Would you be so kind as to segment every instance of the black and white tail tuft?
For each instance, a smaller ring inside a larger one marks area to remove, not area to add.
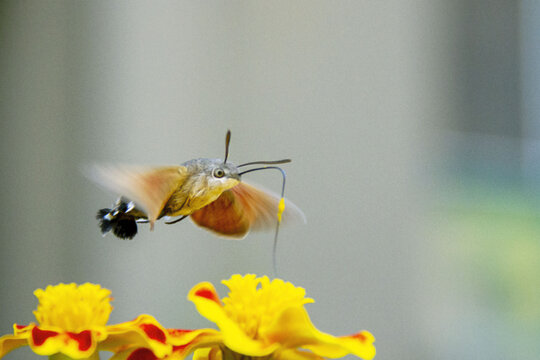
[[[137,225],[136,218],[132,215],[128,214],[134,207],[133,202],[126,202],[121,198],[117,203],[115,207],[111,209],[107,208],[101,209],[97,212],[96,219],[99,220],[99,226],[102,233],[104,235],[109,232],[112,231],[114,235],[121,239],[130,240],[137,234]]]

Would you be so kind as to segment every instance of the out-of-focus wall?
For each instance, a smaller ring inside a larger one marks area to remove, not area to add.
[[[475,276],[476,267],[468,267],[476,252],[455,246],[475,232],[444,232],[462,225],[466,206],[459,201],[457,215],[448,220],[448,208],[454,209],[453,186],[462,180],[462,171],[484,164],[479,143],[471,133],[517,138],[501,151],[513,170],[521,151],[521,54],[530,44],[521,38],[520,18],[530,15],[517,2],[495,1],[418,2],[386,1],[329,2],[323,1],[277,2],[8,1],[0,4],[0,113],[2,120],[2,207],[0,266],[2,271],[0,331],[7,334],[13,323],[29,323],[36,304],[32,290],[61,282],[96,282],[112,290],[115,301],[110,323],[129,320],[141,313],[152,313],[164,326],[190,328],[207,326],[186,298],[189,288],[204,279],[217,284],[234,273],[272,274],[272,233],[253,233],[241,242],[221,240],[187,222],[171,226],[158,223],[153,233],[143,225],[133,242],[100,236],[94,216],[97,209],[110,205],[116,197],[84,178],[81,168],[95,162],[121,162],[151,164],[177,164],[196,157],[223,157],[225,130],[232,129],[231,162],[289,158],[286,195],[306,213],[308,223],[281,228],[277,256],[279,277],[304,287],[316,303],[308,306],[314,325],[331,334],[345,334],[366,328],[376,336],[377,359],[489,359],[514,355],[518,344],[523,359],[537,351],[532,342],[511,332],[512,345],[500,340],[487,319],[498,314],[491,305],[482,307],[486,292],[471,293],[471,287],[490,279]],[[277,174],[260,172],[245,177],[277,192],[281,184]],[[30,351],[18,349],[8,359],[30,358]],[[489,264],[492,249],[486,248],[484,260]],[[475,161],[469,166],[467,148]]]

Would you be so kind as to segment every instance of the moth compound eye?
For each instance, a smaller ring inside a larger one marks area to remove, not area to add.
[[[225,173],[223,169],[219,168],[218,168],[213,171],[213,176],[216,178],[221,178],[225,176]]]

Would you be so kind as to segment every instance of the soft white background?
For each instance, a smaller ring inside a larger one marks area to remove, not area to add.
[[[313,321],[320,330],[339,335],[367,329],[376,336],[377,359],[457,359],[534,358],[534,346],[497,338],[503,331],[482,335],[490,323],[467,318],[483,308],[470,308],[466,275],[454,276],[459,267],[447,259],[445,238],[433,230],[432,206],[439,201],[437,167],[446,160],[439,145],[447,140],[441,127],[475,132],[479,117],[498,132],[518,137],[522,128],[534,130],[536,81],[534,59],[538,38],[533,40],[535,1],[395,1],[213,1],[117,1],[113,2],[11,1],[0,4],[0,60],[2,175],[0,333],[9,333],[14,322],[25,324],[33,320],[34,289],[61,282],[95,282],[112,290],[115,301],[110,323],[127,321],[142,313],[150,313],[167,327],[195,328],[209,325],[185,298],[190,288],[201,280],[212,281],[224,297],[226,291],[218,282],[234,273],[272,274],[272,233],[253,233],[241,242],[221,240],[185,221],[172,227],[158,223],[153,233],[143,226],[133,242],[100,235],[94,215],[99,208],[109,206],[116,197],[82,177],[81,166],[94,162],[122,162],[152,164],[177,164],[196,157],[223,157],[225,130],[232,129],[231,162],[289,158],[286,196],[306,212],[308,224],[281,228],[277,258],[280,277],[306,289],[316,303],[307,306]],[[272,172],[259,172],[245,177],[279,193],[280,176]],[[33,356],[20,348],[6,358],[23,359]]]

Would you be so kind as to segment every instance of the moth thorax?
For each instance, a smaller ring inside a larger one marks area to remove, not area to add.
[[[198,181],[194,184],[191,193],[191,197],[189,207],[195,210],[203,207],[214,201],[225,191],[237,185],[239,182],[238,180],[230,178],[216,179],[210,179],[206,178]]]

